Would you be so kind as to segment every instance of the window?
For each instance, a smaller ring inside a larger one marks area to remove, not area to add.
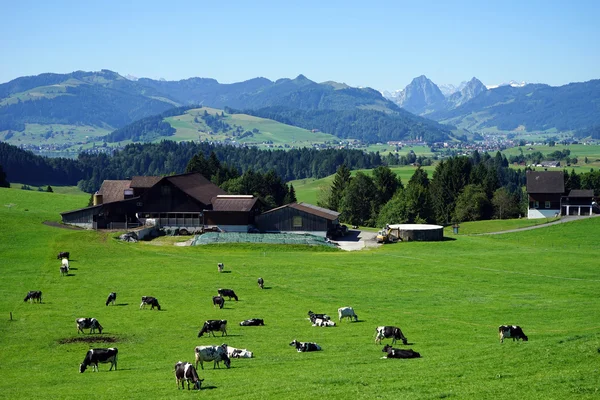
[[[551,204],[550,201],[545,201],[545,208],[547,209],[551,208]]]
[[[539,208],[539,201],[534,201],[534,208]]]
[[[294,228],[298,228],[302,227],[302,217],[300,216],[294,216],[293,219],[293,226]]]

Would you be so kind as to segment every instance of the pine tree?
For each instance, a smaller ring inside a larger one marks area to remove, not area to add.
[[[10,183],[8,181],[6,177],[6,175],[2,167],[2,165],[0,165],[0,187],[5,187],[9,188],[10,187]]]

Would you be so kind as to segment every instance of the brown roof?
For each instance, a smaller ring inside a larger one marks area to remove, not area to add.
[[[130,187],[133,188],[149,188],[153,186],[159,181],[163,178],[156,176],[134,176],[131,181]]]
[[[527,179],[527,193],[564,193],[564,176],[563,171],[527,171],[526,175]]]
[[[212,199],[213,211],[250,211],[254,207],[258,200],[258,198],[253,197],[249,198],[245,198],[241,197],[237,198],[232,196],[223,198],[218,196]]]
[[[272,212],[287,207],[293,208],[314,215],[331,220],[335,220],[339,217],[340,213],[324,208],[320,207],[307,203],[300,202],[302,203],[292,203],[275,208],[267,211],[262,214],[264,214]]]
[[[102,202],[107,203],[124,200],[124,190],[130,188],[131,180],[104,180],[98,194],[102,194]]]
[[[594,197],[594,191],[592,190],[571,190],[568,196],[569,197],[583,197],[590,198]]]
[[[211,200],[218,195],[227,195],[228,193],[211,182],[199,173],[188,173],[186,174],[176,175],[164,178],[190,196],[206,205],[211,204]]]

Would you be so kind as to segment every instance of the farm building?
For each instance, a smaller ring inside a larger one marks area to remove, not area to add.
[[[309,233],[320,236],[327,236],[327,234],[336,230],[339,226],[339,213],[328,209],[301,202],[302,203],[293,203],[272,209],[257,216],[255,220],[257,229],[261,232],[266,233]]]
[[[259,214],[262,205],[259,199],[251,195],[219,195],[212,199],[212,210],[204,210],[204,225],[209,228],[218,227],[221,232],[248,232],[254,225],[255,217]]]
[[[563,197],[561,205],[562,215],[592,215],[595,199],[593,190],[571,190],[568,195]]]
[[[565,192],[564,183],[564,175],[563,171],[527,171],[526,176],[527,181],[526,186],[529,200],[528,215],[528,219],[545,218],[556,216],[561,214],[561,200]]]

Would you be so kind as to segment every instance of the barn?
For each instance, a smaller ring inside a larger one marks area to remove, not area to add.
[[[255,223],[258,230],[263,233],[308,233],[324,237],[338,229],[339,225],[339,213],[334,211],[303,202],[299,203],[296,202],[272,209],[256,216]]]
[[[592,215],[595,199],[593,190],[571,190],[568,195],[562,198],[561,211],[562,209],[562,215]]]
[[[564,181],[564,173],[561,171],[527,171],[526,176],[527,181],[526,186],[529,200],[528,215],[528,219],[545,218],[553,217],[561,214],[561,200],[565,192]]]
[[[255,223],[255,217],[260,213],[262,205],[259,199],[251,195],[219,195],[212,199],[212,210],[204,210],[204,225],[208,228],[218,228],[219,231],[226,232],[242,232],[246,233],[252,229]]]

